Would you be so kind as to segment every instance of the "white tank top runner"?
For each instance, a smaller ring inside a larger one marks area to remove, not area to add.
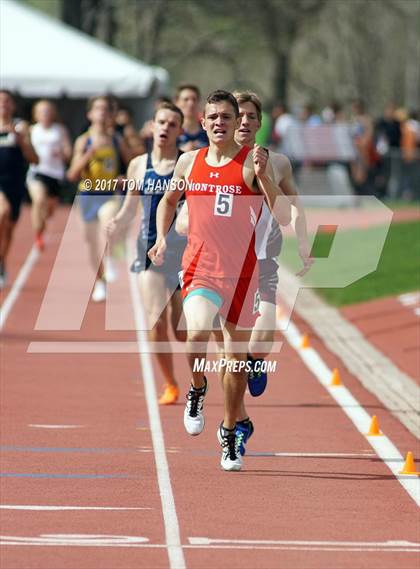
[[[255,247],[258,260],[267,259],[276,259],[280,253],[282,242],[282,234],[277,222],[273,217],[266,203],[264,202],[260,217],[257,224],[255,233],[256,235]]]
[[[43,174],[60,180],[64,178],[65,168],[65,164],[61,157],[61,151],[64,139],[64,132],[62,127],[56,122],[47,129],[37,123],[31,129],[31,142],[39,158],[39,164],[30,166],[30,172]]]

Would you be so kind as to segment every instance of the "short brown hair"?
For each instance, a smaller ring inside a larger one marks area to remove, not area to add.
[[[14,95],[10,90],[1,88],[3,89],[0,89],[0,94],[4,94],[6,95],[14,101],[15,99]]]
[[[260,99],[256,93],[246,90],[248,91],[235,91],[233,94],[239,105],[250,102],[255,106],[257,113],[258,119],[261,123],[262,117],[262,104]]]
[[[201,94],[199,89],[196,85],[190,84],[180,84],[176,89],[175,97],[176,101],[179,97],[180,93],[184,90],[190,90],[194,92],[197,96],[198,100],[199,99],[201,98]]]
[[[109,96],[103,95],[97,95],[99,96],[94,96],[88,99],[87,106],[87,112],[91,111],[92,108],[95,102],[99,100],[104,100],[107,104],[109,112],[112,112],[111,103],[108,97]]]
[[[178,114],[180,118],[180,123],[182,127],[182,125],[184,120],[184,116],[183,113],[180,108],[173,103],[171,102],[162,102],[156,109],[153,116],[153,120],[155,120],[156,114],[161,110],[169,110]]]
[[[239,108],[238,103],[236,99],[233,94],[225,90],[215,90],[208,95],[206,102],[208,104],[213,104],[225,101],[229,102],[232,106],[234,110],[236,118],[240,117],[239,116]]]

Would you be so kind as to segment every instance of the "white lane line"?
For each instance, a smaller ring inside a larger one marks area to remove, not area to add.
[[[72,353],[76,354],[83,353],[138,353],[141,351],[149,353],[185,353],[185,346],[178,342],[174,343],[168,342],[150,342],[140,347],[137,341],[34,341],[29,343],[27,353]],[[218,347],[216,342],[209,342],[207,354],[218,353]],[[273,351],[279,352],[282,346],[282,342],[275,342],[272,347]],[[243,347],[241,342],[231,342],[232,349],[240,349]],[[259,344],[254,344],[257,351]]]
[[[413,293],[409,293],[403,294],[398,296],[398,299],[402,305],[409,306],[414,305],[420,303],[420,292],[411,292]]]
[[[35,263],[39,257],[39,253],[35,247],[32,247],[11,288],[8,294],[0,308],[0,331],[4,326],[12,308],[25,284]]]
[[[260,456],[267,457],[273,456],[280,457],[292,457],[315,458],[338,458],[336,459],[345,458],[366,458],[377,457],[376,453],[364,452],[366,453],[337,453],[303,452],[247,452],[247,456],[251,456],[256,457]]]
[[[217,539],[202,537],[189,537],[188,539],[191,545],[244,545],[265,546],[269,545],[290,546],[311,546],[330,547],[328,546],[349,548],[350,547],[369,548],[373,547],[386,549],[395,547],[414,548],[420,548],[420,543],[401,540],[393,540],[382,542],[337,541],[312,541],[300,540],[296,541],[284,540],[270,540],[222,539]]]
[[[294,546],[290,545],[260,545],[256,544],[250,545],[239,545],[233,544],[223,545],[212,544],[210,545],[196,545],[184,546],[184,548],[199,549],[219,549],[232,550],[267,550],[271,551],[275,550],[288,551],[300,551],[307,552],[311,551],[334,552],[363,552],[364,554],[368,552],[392,553],[416,553],[420,552],[420,548],[408,548],[396,546],[388,548],[378,547],[359,547],[355,546],[349,547],[345,547],[306,545],[307,546],[299,545]],[[149,545],[141,545],[138,547],[154,547]]]
[[[83,425],[64,425],[44,424],[29,424],[28,426],[32,428],[54,429],[71,429],[82,428],[85,426]]]
[[[375,437],[366,436],[371,422],[371,417],[345,386],[330,386],[332,372],[313,348],[301,348],[301,341],[302,335],[292,322],[287,323],[279,318],[279,326],[288,342],[297,352],[308,368],[340,406],[359,431],[363,434],[376,453],[380,457],[414,501],[420,506],[420,477],[399,475],[404,463],[404,458],[389,438],[384,435]]]
[[[39,536],[33,537],[11,536],[0,536],[0,543],[3,545],[13,545],[64,546],[107,547],[118,547],[137,546],[140,544],[148,543],[149,539],[145,537],[135,536],[92,534],[42,534]]]
[[[140,361],[142,369],[143,380],[155,460],[165,528],[166,543],[168,548],[168,554],[170,569],[187,569],[181,543],[180,532],[171,482],[162,427],[157,399],[154,375],[151,357],[143,348],[148,342],[146,330],[145,316],[139,298],[135,274],[130,272],[129,275],[131,295],[135,319]]]
[[[5,510],[13,510],[36,511],[105,511],[115,511],[138,510],[150,510],[153,508],[147,507],[105,507],[83,506],[52,506],[30,505],[9,505],[1,504],[0,509]]]
[[[203,538],[189,538],[190,543],[182,545],[182,549],[191,549],[260,550],[320,551],[325,552],[375,552],[388,553],[393,552],[418,553],[420,544],[405,541],[371,542],[343,542],[291,541],[274,541],[264,540],[260,541],[246,540],[226,540]],[[169,549],[168,544],[150,544],[148,538],[137,536],[91,535],[85,534],[41,534],[43,535],[26,537],[22,536],[0,536],[0,545],[28,546],[81,547],[114,547],[124,548],[131,547],[140,548]]]

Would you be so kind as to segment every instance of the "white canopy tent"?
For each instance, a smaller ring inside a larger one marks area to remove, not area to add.
[[[163,68],[148,66],[129,56],[38,11],[11,0],[0,0],[0,87],[19,92],[24,97],[60,97],[83,98],[102,93],[111,93],[119,97],[129,98],[148,97],[153,89],[154,94],[163,92],[168,82],[168,74]]]

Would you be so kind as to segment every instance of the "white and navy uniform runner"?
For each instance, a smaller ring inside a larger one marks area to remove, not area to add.
[[[147,254],[150,248],[155,244],[157,236],[157,224],[156,219],[158,206],[166,191],[170,190],[170,182],[173,176],[173,171],[165,175],[158,174],[153,168],[152,155],[148,152],[145,176],[140,191],[140,198],[143,209],[140,230],[137,241],[137,257],[131,266],[130,270],[135,273],[139,273],[145,270],[150,270],[164,275],[167,288],[172,292],[176,289],[180,289],[178,275],[181,269],[181,261],[188,239],[175,231],[175,220],[173,221],[166,237],[167,247],[164,264],[160,266],[153,265]],[[179,202],[177,214],[185,199],[183,195]],[[183,153],[179,150],[178,157]]]
[[[261,214],[256,227],[256,238],[255,247],[258,261],[259,273],[259,291],[261,301],[269,302],[276,305],[276,294],[278,282],[278,264],[277,259],[280,253],[282,245],[282,234],[277,221],[273,217],[268,206],[264,203],[262,209]]]

